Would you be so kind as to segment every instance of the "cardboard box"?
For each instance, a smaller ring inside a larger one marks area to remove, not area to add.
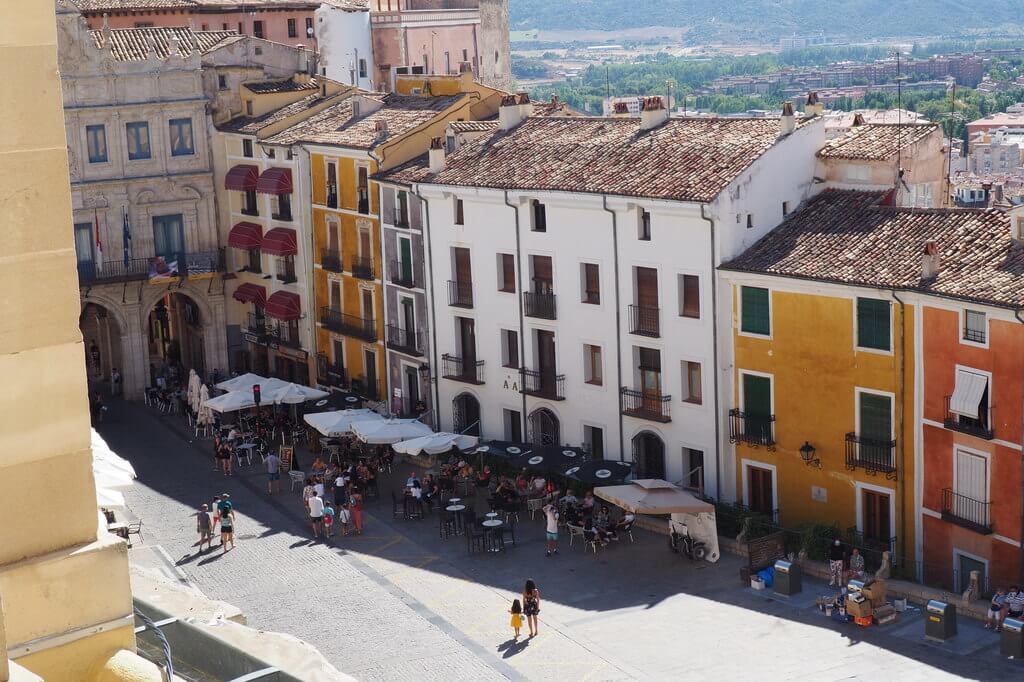
[[[870,618],[873,614],[873,608],[870,601],[857,602],[848,599],[846,602],[846,607],[847,613],[855,618]]]
[[[886,580],[875,580],[863,588],[862,592],[867,599],[876,607],[882,606],[886,603],[887,585]]]
[[[886,604],[879,607],[875,608],[873,614],[876,622],[881,625],[893,622],[896,618],[896,610],[892,605]]]

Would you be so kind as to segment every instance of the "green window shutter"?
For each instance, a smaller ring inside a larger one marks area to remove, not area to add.
[[[876,299],[857,298],[857,347],[868,348],[888,351],[891,350],[891,309],[889,301]]]
[[[748,417],[768,417],[771,413],[771,378],[747,374],[742,374],[744,403],[743,410]]]
[[[867,439],[888,442],[892,440],[892,420],[891,397],[865,393],[860,393],[860,437]]]
[[[747,333],[770,335],[769,295],[768,289],[743,286],[741,290],[741,331]]]

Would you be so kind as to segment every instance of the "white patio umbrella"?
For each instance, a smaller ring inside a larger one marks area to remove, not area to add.
[[[374,411],[364,408],[310,414],[304,415],[304,421],[326,437],[339,437],[351,433],[352,424],[357,421],[383,421],[382,417]]]
[[[93,429],[91,433],[91,441],[93,457],[93,468],[98,507],[113,508],[125,508],[125,502],[123,494],[117,489],[131,486],[136,476],[134,469],[128,461],[114,453],[101,436]]]
[[[125,498],[121,492],[108,488],[97,488],[97,506],[109,509],[120,508],[126,508]]]
[[[329,393],[325,391],[303,386],[294,383],[290,383],[279,389],[272,391],[263,394],[263,400],[268,403],[272,402],[278,404],[301,404],[312,400],[316,400],[327,397]]]
[[[252,395],[251,390],[235,390],[207,400],[205,406],[210,410],[222,413],[227,412],[232,412],[255,407],[255,403]]]
[[[433,434],[429,426],[414,419],[388,419],[384,420],[364,421],[355,422],[350,429],[360,441],[369,444],[391,444]]]
[[[251,391],[252,387],[258,383],[261,387],[261,393],[265,395],[271,392],[283,388],[289,384],[281,379],[264,377],[252,373],[248,373],[216,384],[216,388],[227,391]]]
[[[200,425],[207,425],[212,424],[214,420],[211,410],[207,404],[210,400],[209,395],[209,389],[204,383],[199,390],[199,400],[198,398],[199,407],[197,411],[197,420]]]
[[[480,439],[475,436],[445,432],[438,432],[424,436],[396,443],[392,447],[396,452],[413,456],[417,456],[422,452],[430,455],[441,454],[450,450],[454,447],[463,450],[476,446]]]

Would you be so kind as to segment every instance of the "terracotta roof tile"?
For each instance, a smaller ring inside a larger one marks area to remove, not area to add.
[[[282,80],[251,82],[243,83],[243,86],[252,92],[261,94],[285,92],[292,92],[306,90],[314,90],[318,88],[319,84],[316,78],[309,79],[303,82],[297,81],[293,77]]]
[[[211,49],[223,40],[239,35],[234,31],[197,31],[184,27],[147,27],[109,30],[109,38],[112,54],[117,61],[127,62],[147,60],[150,50],[150,40],[154,44],[157,57],[163,59],[167,57],[173,40],[177,38],[180,51],[184,57],[196,50],[203,53]],[[101,49],[106,49],[103,30],[92,30],[90,33],[95,45]]]
[[[325,101],[317,91],[301,99],[280,108],[256,117],[248,117],[244,116],[238,117],[217,126],[221,132],[255,135],[265,128],[306,110]]]
[[[865,286],[913,290],[972,301],[1015,307],[1024,305],[1024,247],[1011,246],[1009,217],[999,209],[928,209],[896,208],[880,204],[885,193],[825,190],[737,258],[721,266],[721,270],[733,270]],[[934,241],[941,257],[938,277],[922,281],[922,256],[926,242]]]
[[[483,121],[453,121],[448,124],[453,133],[479,132],[491,132],[496,130],[498,124],[497,120],[487,120]]]
[[[381,181],[409,186],[415,183],[426,182],[432,177],[429,167],[429,154],[424,154],[416,158],[387,171],[375,174],[373,178]]]
[[[761,118],[677,118],[649,131],[640,131],[638,118],[555,117],[531,117],[510,132],[499,131],[469,141],[448,157],[445,168],[432,182],[436,184],[486,187],[504,189],[565,191],[704,202],[710,201],[777,141],[780,120]],[[797,122],[800,127],[815,119]]]
[[[188,8],[197,6],[195,0],[72,0],[73,4],[83,13],[136,10]]]
[[[938,125],[930,123],[905,125],[887,124],[869,124],[852,127],[849,131],[827,143],[818,153],[819,158],[828,158],[862,160],[886,160],[896,155],[898,149],[905,149],[919,142],[938,130]]]

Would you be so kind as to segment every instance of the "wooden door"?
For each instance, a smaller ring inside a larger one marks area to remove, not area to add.
[[[536,330],[538,369],[540,376],[540,387],[542,391],[550,392],[555,390],[556,354],[554,332],[543,330]]]
[[[533,268],[533,292],[540,294],[551,294],[553,291],[553,274],[552,261],[551,257],[545,256],[532,256]]]
[[[459,330],[462,356],[464,365],[463,372],[468,374],[476,371],[473,365],[476,360],[475,329],[475,325],[473,320],[468,318],[459,318]]]
[[[327,226],[328,245],[328,249],[332,254],[336,254],[340,253],[340,235],[339,237],[340,228],[338,224],[330,221]]]
[[[373,298],[373,291],[363,289],[361,293],[362,299],[362,311],[364,320],[371,321],[375,320],[375,314]]]
[[[866,542],[884,549],[889,549],[889,542],[892,535],[892,530],[890,514],[890,495],[885,493],[865,489],[862,493],[862,519],[863,535]]]
[[[772,479],[773,475],[771,470],[748,465],[747,469],[748,479],[748,505],[751,510],[772,516],[774,511],[774,501],[772,489]]]
[[[642,308],[657,309],[659,304],[658,289],[658,277],[657,270],[653,268],[636,267],[637,305]]]
[[[468,288],[471,281],[471,263],[470,252],[468,248],[460,247],[453,248],[455,267],[455,281]]]
[[[359,257],[365,259],[370,259],[372,256],[372,242],[370,230],[359,230]]]
[[[411,283],[413,278],[413,270],[411,244],[411,239],[399,239],[400,253],[400,274],[403,282],[407,283]]]
[[[401,316],[403,323],[403,330],[410,336],[414,334],[416,329],[415,322],[414,303],[412,299],[408,298],[403,298],[401,301]]]
[[[366,384],[366,388],[368,395],[376,399],[380,397],[378,393],[377,380],[377,375],[376,354],[372,351],[368,350],[364,350],[364,372]]]
[[[331,310],[340,312],[342,304],[341,287],[340,282],[331,280],[330,285],[329,305]]]
[[[656,349],[639,348],[639,367],[643,408],[656,413],[660,413],[662,407],[661,402],[662,391],[661,386],[661,374],[660,351]]]
[[[771,378],[747,374],[742,374],[744,424],[745,434],[760,443],[768,443],[772,440],[771,407]]]

